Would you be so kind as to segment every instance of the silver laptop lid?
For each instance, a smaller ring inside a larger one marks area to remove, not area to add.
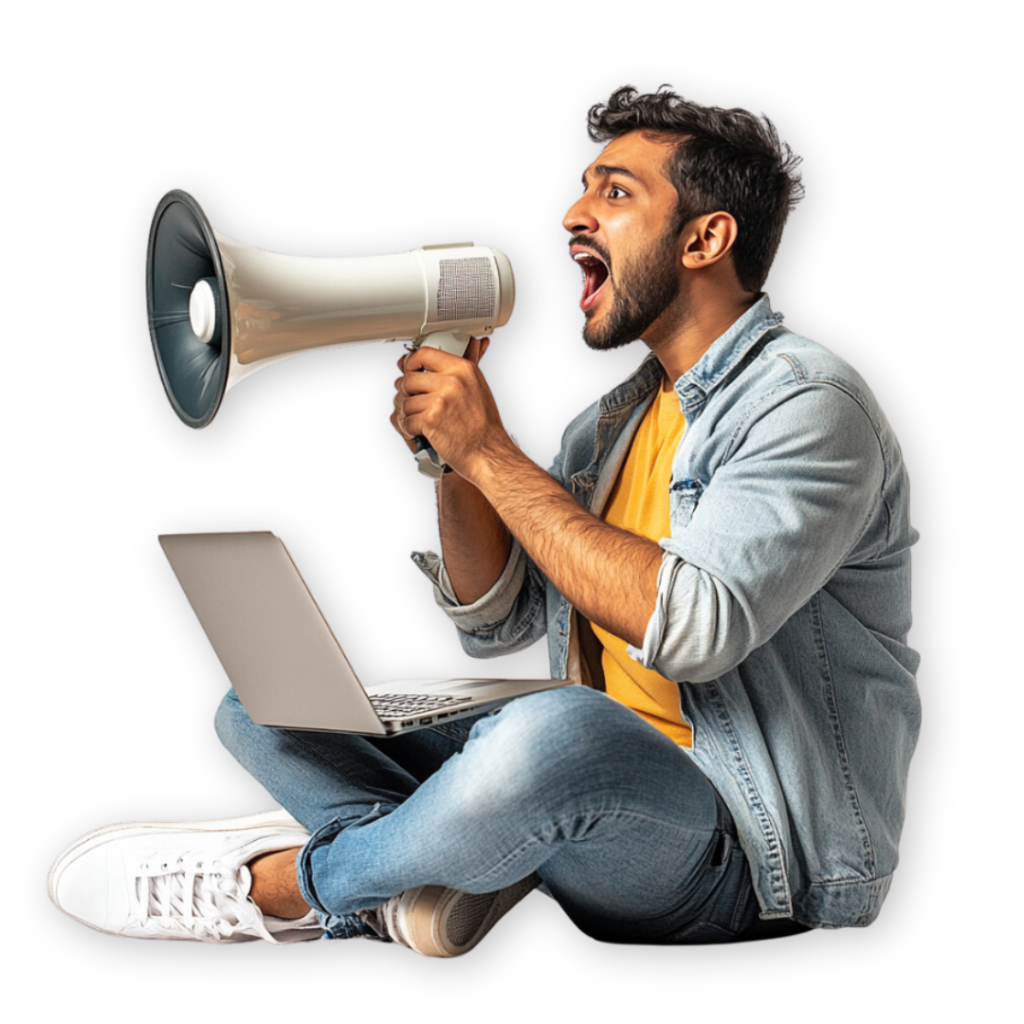
[[[386,735],[385,729],[281,540],[269,532],[169,535],[159,536],[162,548],[220,660],[253,722],[288,728],[309,728],[313,721],[322,729]]]

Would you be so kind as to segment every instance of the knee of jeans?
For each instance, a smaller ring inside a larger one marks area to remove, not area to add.
[[[618,735],[634,716],[624,706],[599,692],[583,686],[575,685],[519,698],[506,705],[496,717],[500,724],[529,735],[543,749],[571,742],[578,747],[585,747],[589,740],[594,740],[594,745],[600,747],[603,739],[609,735]]]
[[[252,726],[251,720],[234,690],[230,689],[221,702],[216,712],[214,722],[216,732],[223,745],[231,752],[235,754],[241,744],[241,736],[245,726]]]
[[[467,752],[474,746],[474,738],[482,741],[479,751],[482,760],[487,766],[503,799],[507,799],[511,790],[542,791],[565,782],[569,776],[579,780],[592,780],[596,791],[608,794],[606,772],[601,771],[607,764],[611,746],[635,716],[621,705],[600,693],[578,685],[520,698],[509,703],[497,714],[484,719],[474,727]]]

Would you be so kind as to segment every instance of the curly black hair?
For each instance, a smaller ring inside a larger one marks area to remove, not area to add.
[[[593,141],[606,142],[633,131],[674,142],[674,157],[665,170],[679,194],[675,227],[678,232],[692,218],[721,210],[732,214],[739,229],[732,253],[735,272],[744,290],[760,292],[778,247],[788,214],[805,193],[796,167],[801,161],[779,137],[771,121],[740,108],[728,109],[702,106],[686,100],[663,84],[656,93],[640,94],[634,86],[624,86],[613,92],[607,103],[593,105],[588,114],[588,131]]]

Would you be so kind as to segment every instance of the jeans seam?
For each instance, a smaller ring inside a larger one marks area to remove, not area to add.
[[[706,834],[710,836],[723,832],[720,826],[715,826],[709,830],[698,829],[679,825],[673,821],[637,812],[625,811],[616,811],[601,815],[601,823],[624,820],[646,822],[669,827],[693,836]],[[482,874],[470,880],[466,885],[476,888],[483,883],[484,879],[496,874],[500,874],[507,866],[523,856],[529,850],[537,846],[551,845],[543,837],[531,836]],[[566,839],[573,844],[588,841],[585,839]],[[486,889],[481,891],[491,891]]]

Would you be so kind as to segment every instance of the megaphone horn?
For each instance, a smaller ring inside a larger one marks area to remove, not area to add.
[[[313,348],[371,341],[404,341],[435,346],[462,356],[471,336],[487,334],[508,322],[514,304],[514,282],[510,262],[500,251],[467,243],[429,246],[398,255],[349,258],[291,257],[245,246],[214,231],[198,203],[187,193],[175,189],[160,199],[150,229],[147,265],[147,299],[150,333],[161,378],[172,406],[184,423],[199,429],[212,421],[227,390],[247,375],[271,363]],[[416,458],[422,471],[437,477],[445,465],[426,444]]]

